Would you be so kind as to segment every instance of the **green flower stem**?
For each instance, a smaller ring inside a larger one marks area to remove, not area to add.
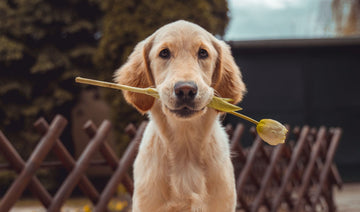
[[[234,111],[230,112],[227,113],[229,113],[236,116],[248,121],[254,123],[256,125],[258,125],[259,122],[245,115],[238,113]]]
[[[116,89],[120,89],[124,90],[137,92],[140,93],[144,93],[143,89],[134,87],[132,87],[124,85],[118,85],[118,84],[101,81],[88,79],[80,77],[76,77],[75,81],[78,83],[80,83],[92,85],[103,87],[111,88]]]
[[[124,90],[138,93],[145,94],[152,96],[156,98],[159,98],[159,96],[157,92],[152,88],[140,88],[123,85],[107,82],[96,80],[89,79],[80,77],[76,77],[75,80],[77,83],[81,83],[86,84],[97,86],[109,88],[121,90]]]

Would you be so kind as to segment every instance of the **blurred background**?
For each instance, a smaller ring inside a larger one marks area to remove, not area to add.
[[[87,137],[81,129],[86,120],[91,119],[98,124],[104,119],[110,119],[114,126],[110,141],[119,156],[130,140],[124,133],[125,126],[129,123],[137,124],[146,117],[141,116],[123,100],[121,93],[113,90],[75,84],[73,79],[78,76],[111,81],[114,70],[124,63],[135,45],[164,24],[180,19],[188,20],[198,24],[231,45],[234,57],[241,70],[249,91],[240,105],[244,108],[244,113],[256,119],[272,118],[294,126],[309,125],[315,127],[323,125],[331,127],[342,127],[344,131],[336,156],[336,162],[343,179],[347,182],[360,181],[360,144],[358,135],[360,115],[360,0],[190,0],[186,1],[166,0],[137,0],[133,1],[121,0],[0,0],[0,128],[21,154],[23,158],[27,158],[40,138],[32,128],[33,121],[42,116],[49,121],[59,112],[70,121],[61,139],[74,156],[78,157],[87,143]],[[56,187],[57,178],[62,176],[55,171],[38,172],[39,178],[46,182],[48,188]],[[0,190],[4,191],[15,176],[14,172],[0,171]],[[228,116],[224,119],[225,123],[235,123],[244,121]],[[93,176],[106,175],[107,172],[93,170]],[[5,162],[0,154],[0,163]]]

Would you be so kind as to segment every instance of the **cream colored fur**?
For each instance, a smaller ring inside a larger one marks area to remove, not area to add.
[[[152,35],[138,44],[126,63],[115,73],[115,82],[140,87],[156,87],[160,95],[160,101],[146,95],[124,92],[126,100],[143,113],[148,113],[150,121],[145,131],[134,166],[134,175],[135,189],[133,199],[133,212],[178,212],[182,211],[197,212],[235,212],[236,198],[233,168],[230,158],[228,138],[219,120],[221,113],[206,107],[214,94],[223,97],[232,98],[235,104],[240,101],[245,91],[245,87],[242,81],[240,71],[236,65],[228,47],[224,42],[217,39],[205,30],[197,25],[184,21],[177,21],[161,28]],[[194,108],[197,112],[190,117],[182,118],[170,111],[176,107],[176,96],[174,92],[174,84],[180,81],[192,81],[196,83],[198,90]],[[159,58],[159,52],[165,48],[170,49],[171,55],[170,59]],[[208,57],[204,59],[198,59],[198,52],[200,48],[208,51]]]

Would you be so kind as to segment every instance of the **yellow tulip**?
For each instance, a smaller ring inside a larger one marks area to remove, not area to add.
[[[271,145],[276,145],[284,143],[286,138],[286,135],[288,131],[285,126],[284,126],[280,123],[277,121],[270,119],[263,119],[258,123],[256,128],[259,135],[264,141]]]
[[[286,135],[288,131],[285,126],[278,122],[274,120],[270,119],[263,119],[259,122],[245,115],[239,113],[233,112],[228,112],[231,114],[239,117],[255,124],[258,135],[267,143],[271,145],[276,145],[284,143],[286,138]]]

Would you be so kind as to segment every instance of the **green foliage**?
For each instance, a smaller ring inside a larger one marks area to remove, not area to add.
[[[38,0],[9,0],[0,2],[0,39],[0,128],[19,148],[32,146],[38,137],[31,130],[32,123],[40,116],[44,116],[50,119],[57,113],[63,113],[70,121],[70,111],[75,102],[78,92],[77,87],[73,81],[74,77],[83,74],[96,76],[97,73],[93,67],[92,58],[95,52],[98,41],[94,36],[99,29],[102,14],[98,1],[90,0],[68,0],[60,1]],[[23,148],[28,151],[33,148]]]

